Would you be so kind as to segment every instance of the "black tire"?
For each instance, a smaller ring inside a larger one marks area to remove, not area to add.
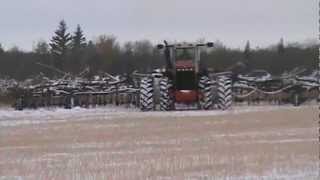
[[[213,104],[213,95],[211,81],[207,76],[202,76],[199,81],[198,88],[201,94],[201,96],[199,100],[200,107],[201,109],[208,110],[212,108]]]
[[[232,82],[231,78],[230,78],[226,76],[220,76],[222,77],[218,77],[217,82],[217,107],[222,110],[226,110],[231,108],[232,104]]]
[[[170,90],[172,87],[172,83],[169,79],[165,77],[160,80],[160,110],[163,111],[168,111],[172,110],[173,104],[173,99],[170,94]]]
[[[17,98],[14,107],[15,105],[15,110],[20,111],[22,111],[24,108],[23,102],[23,98],[22,97],[18,97],[20,98]]]
[[[300,103],[300,98],[299,93],[295,92],[293,95],[293,96],[292,100],[293,98],[292,102],[293,100],[293,105],[295,106],[299,106],[301,102]]]
[[[72,96],[68,95],[65,97],[64,104],[64,108],[67,109],[72,109],[71,101],[71,97]]]
[[[140,92],[139,96],[140,100],[140,109],[143,111],[150,111],[154,109],[154,94],[153,79],[151,78],[144,78],[141,80],[140,87]]]

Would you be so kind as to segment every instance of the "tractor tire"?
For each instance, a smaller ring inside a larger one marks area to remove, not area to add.
[[[143,78],[140,83],[140,91],[139,95],[140,105],[140,109],[143,111],[150,111],[154,109],[154,94],[153,79],[151,78]]]
[[[211,81],[208,76],[202,76],[199,81],[198,88],[200,92],[202,95],[199,100],[200,108],[206,110],[208,110],[212,108],[213,104],[213,95]]]
[[[232,104],[232,82],[231,78],[230,78],[226,76],[220,76],[222,77],[218,77],[217,82],[217,105],[218,109],[225,110],[230,109]]]
[[[20,111],[22,111],[24,108],[23,102],[23,98],[22,97],[18,97],[20,98],[17,98],[15,104],[14,103],[15,110]]]
[[[293,95],[293,96],[292,100],[293,98],[292,102],[293,100],[293,105],[295,106],[299,106],[301,104],[300,99],[299,93],[295,92]]]
[[[170,94],[170,90],[172,87],[172,82],[167,78],[162,78],[160,81],[160,110],[163,111],[168,111],[172,110],[173,104],[173,98]]]

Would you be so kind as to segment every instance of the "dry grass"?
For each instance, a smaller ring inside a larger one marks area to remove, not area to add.
[[[201,179],[205,180],[214,179],[317,179],[318,168],[317,157],[318,153],[316,111],[315,106],[269,112],[254,112],[235,115],[226,115],[196,118],[192,117],[184,118],[154,118],[135,119],[131,118],[106,121],[91,119],[79,122],[62,122],[48,124],[26,125],[0,129],[0,180],[8,179],[71,180],[118,179],[122,180],[145,179]]]

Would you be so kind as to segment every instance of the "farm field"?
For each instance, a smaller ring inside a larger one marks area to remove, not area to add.
[[[71,110],[51,109],[28,110],[19,112],[4,108],[0,109],[0,180],[93,180],[97,179],[134,180],[148,179],[153,180],[178,180],[249,179],[318,179],[319,167],[318,155],[319,154],[317,120],[318,107],[309,105],[299,107],[285,106],[235,107],[230,111],[190,111],[168,112],[140,112],[135,109],[116,108],[76,109]]]

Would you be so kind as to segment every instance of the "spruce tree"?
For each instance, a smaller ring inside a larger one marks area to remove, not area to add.
[[[50,45],[51,49],[51,52],[54,58],[54,66],[58,68],[63,69],[63,66],[66,60],[67,60],[67,56],[70,48],[70,43],[72,39],[71,35],[67,31],[67,26],[65,21],[63,20],[61,21],[60,21],[58,29],[55,31],[55,35],[52,37]]]
[[[0,54],[4,53],[4,50],[1,43],[0,44]]]
[[[82,49],[86,47],[86,39],[83,33],[83,30],[82,30],[80,25],[77,25],[76,31],[74,33],[72,37],[72,49],[73,51],[77,51]]]
[[[72,49],[70,61],[68,62],[68,66],[71,72],[76,73],[80,72],[84,67],[85,69],[85,61],[83,56],[84,54],[85,49],[87,45],[86,43],[86,39],[80,26],[81,25],[77,25],[76,31],[74,32],[72,36],[71,47]]]
[[[252,62],[250,62],[251,56],[251,50],[250,43],[251,42],[247,41],[244,52],[245,64],[249,69],[251,69],[249,68],[253,65],[249,64]]]
[[[278,51],[279,55],[283,55],[285,50],[284,43],[284,42],[283,38],[281,38],[279,43],[278,46]]]

